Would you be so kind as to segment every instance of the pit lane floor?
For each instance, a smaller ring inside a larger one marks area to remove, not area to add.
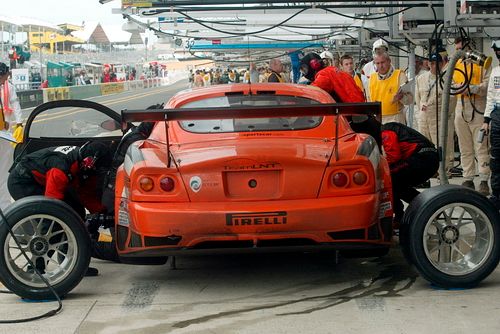
[[[285,254],[176,257],[177,270],[170,268],[169,263],[162,266],[136,266],[93,260],[91,265],[100,270],[99,277],[86,277],[63,301],[63,311],[54,317],[29,323],[0,326],[0,333],[35,333],[39,334],[74,333],[261,333],[371,333],[498,333],[500,329],[500,269],[496,269],[479,287],[468,290],[443,290],[434,288],[406,263],[396,243],[387,256],[381,258],[353,259],[340,258],[338,264],[332,254]],[[55,302],[31,303],[11,294],[0,294],[0,319],[22,318],[40,314],[57,307]],[[461,183],[462,179],[454,178],[451,183]]]

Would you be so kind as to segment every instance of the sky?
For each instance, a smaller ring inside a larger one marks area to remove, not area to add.
[[[84,21],[97,21],[103,24],[120,24],[125,22],[120,15],[111,13],[111,8],[118,8],[122,5],[120,0],[114,0],[104,5],[100,4],[98,0],[14,0],[12,1],[6,0],[1,1],[8,1],[9,6],[2,6],[1,14],[8,16],[21,16],[35,18],[55,24],[69,23],[79,25]]]

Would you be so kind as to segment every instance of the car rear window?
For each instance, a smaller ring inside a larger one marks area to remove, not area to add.
[[[181,121],[180,124],[184,130],[195,133],[245,132],[266,131],[279,131],[311,129],[319,125],[322,120],[323,116],[308,116],[306,117],[266,118],[236,119],[205,120]],[[182,108],[196,108],[219,107],[246,106],[310,105],[319,103],[320,102],[306,98],[291,96],[261,95],[228,95],[230,96],[217,97],[191,102],[182,106]]]

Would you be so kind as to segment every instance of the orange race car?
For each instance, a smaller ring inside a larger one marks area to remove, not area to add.
[[[58,101],[40,106],[31,115],[25,130],[25,143],[16,149],[19,156],[40,147],[96,140],[104,142],[116,150],[122,137],[110,123],[122,122],[124,130],[130,129],[131,122],[156,122],[147,139],[136,141],[130,145],[110,187],[114,189],[114,216],[115,244],[121,263],[166,263],[167,256],[198,253],[319,250],[328,249],[365,256],[385,255],[392,243],[392,195],[389,168],[373,136],[353,132],[349,123],[355,117],[378,116],[381,110],[378,103],[356,104],[335,104],[329,94],[315,87],[287,84],[232,84],[185,91],[174,96],[163,109],[151,110],[123,111],[121,117],[106,107],[87,101]],[[401,225],[402,250],[424,277],[436,285],[448,287],[467,287],[477,284],[494,270],[499,260],[499,215],[491,203],[477,193],[458,186],[440,186],[425,191],[412,202]],[[11,228],[20,239],[18,245],[4,224],[0,225],[0,279],[10,290],[24,297],[34,299],[50,298],[52,293],[20,254],[22,248],[33,260],[42,257],[47,263],[43,275],[60,295],[66,294],[80,282],[90,262],[90,239],[81,219],[64,202],[38,197],[19,200],[4,212]],[[53,133],[49,141],[35,120],[45,112],[56,114],[59,107],[75,107],[93,109],[108,117],[89,116],[98,126],[71,126],[75,135],[65,138]]]

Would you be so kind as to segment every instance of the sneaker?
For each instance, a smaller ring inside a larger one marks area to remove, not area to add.
[[[463,172],[462,168],[458,167],[453,167],[448,171],[453,175],[451,176],[458,177],[462,177]]]
[[[490,193],[489,186],[487,181],[481,181],[479,185],[478,192],[485,196],[488,196]]]
[[[85,274],[86,277],[93,277],[98,276],[98,270],[97,268],[89,267],[88,268]]]
[[[431,186],[431,182],[432,181],[428,180],[426,181],[421,184],[416,187],[418,188],[430,188]]]
[[[473,181],[471,180],[465,180],[462,184],[462,186],[470,188],[475,190],[475,186]]]

